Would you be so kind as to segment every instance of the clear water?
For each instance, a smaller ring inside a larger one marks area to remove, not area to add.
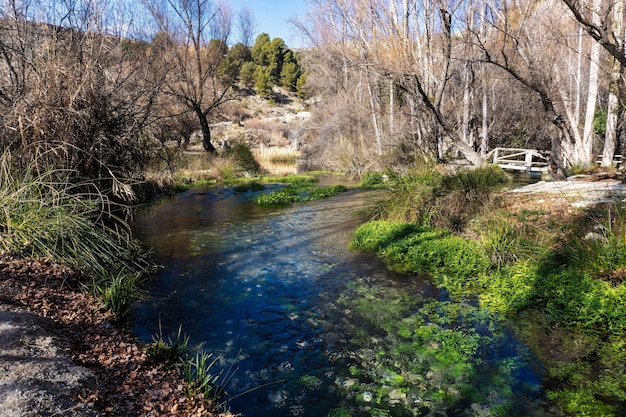
[[[161,326],[164,335],[174,338],[180,325],[195,347],[219,356],[216,370],[233,368],[234,375],[225,388],[233,399],[227,402],[231,410],[246,417],[411,415],[478,415],[476,410],[492,409],[506,401],[507,415],[529,415],[529,404],[541,404],[540,380],[530,359],[509,335],[483,338],[483,333],[492,335],[498,322],[490,319],[471,331],[488,346],[481,346],[472,357],[468,378],[455,376],[451,386],[463,379],[463,386],[487,384],[467,399],[438,380],[449,379],[439,368],[426,372],[423,366],[434,357],[414,357],[399,347],[408,341],[398,336],[389,327],[391,322],[414,323],[423,306],[431,300],[446,302],[426,277],[391,274],[378,259],[351,251],[347,247],[352,231],[362,222],[353,212],[370,203],[375,196],[367,192],[350,191],[335,198],[277,209],[262,209],[250,202],[250,194],[236,194],[231,188],[189,191],[156,205],[138,216],[134,225],[139,238],[152,249],[164,268],[148,286],[148,297],[135,307],[134,328],[140,338],[148,343]],[[503,361],[516,363],[507,395],[494,400],[490,384],[503,380],[501,376],[493,377],[495,370],[501,369]],[[464,327],[470,319],[458,317],[444,328]],[[432,388],[436,381],[438,391],[445,391],[442,400]],[[461,311],[474,311],[470,305]]]

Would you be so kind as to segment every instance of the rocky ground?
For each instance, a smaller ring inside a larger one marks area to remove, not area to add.
[[[97,300],[80,290],[80,277],[71,271],[47,261],[6,260],[0,260],[0,416],[198,416],[208,414],[206,403],[200,398],[190,398],[185,395],[184,383],[175,369],[167,369],[148,363],[144,346],[136,341],[130,333],[113,325],[109,313],[103,311]],[[523,204],[549,210],[552,216],[561,218],[581,207],[622,197],[626,186],[618,179],[587,181],[542,182],[511,190],[505,196],[505,204]]]

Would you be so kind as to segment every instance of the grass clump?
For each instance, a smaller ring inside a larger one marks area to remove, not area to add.
[[[241,169],[249,173],[256,173],[260,172],[261,168],[253,153],[249,143],[242,140],[239,140],[232,143],[232,144],[225,152],[225,156],[233,158]]]
[[[461,230],[465,228],[469,221],[490,203],[492,194],[510,180],[500,167],[490,165],[478,168],[461,170],[455,174],[445,175],[436,170],[434,166],[427,164],[425,166],[417,167],[405,174],[392,173],[389,177],[388,186],[391,191],[386,199],[375,211],[375,218],[414,223],[425,226],[446,227],[455,230]]]
[[[189,343],[189,335],[182,335],[182,326],[179,326],[179,328],[176,339],[172,340],[171,338],[165,339],[160,328],[158,334],[154,335],[153,334],[152,343],[147,346],[146,354],[150,362],[156,364],[163,364],[167,366],[175,365],[181,361]]]
[[[97,277],[107,277],[114,271],[144,271],[148,265],[144,258],[137,255],[140,251],[138,244],[131,238],[128,226],[115,212],[120,212],[122,207],[114,205],[92,182],[72,182],[74,171],[49,169],[42,172],[36,169],[35,162],[20,171],[14,166],[11,155],[5,151],[0,157],[0,249],[5,255],[38,258],[48,258],[82,272]]]
[[[214,369],[220,358],[208,352],[200,351],[191,356],[186,358],[181,361],[181,368],[183,377],[186,383],[186,394],[192,397],[202,394],[205,400],[216,401],[226,394],[224,387],[234,375],[231,371],[225,372],[221,370],[215,373]]]
[[[105,278],[99,280],[95,285],[97,294],[99,295],[104,307],[112,313],[116,321],[120,322],[128,317],[133,303],[140,298],[141,294],[139,290],[140,282],[140,273],[132,273],[122,270],[117,273]]]

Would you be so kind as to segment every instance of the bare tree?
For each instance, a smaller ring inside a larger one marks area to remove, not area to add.
[[[143,132],[149,121],[155,92],[147,82],[147,69],[151,63],[141,42],[119,36],[123,27],[125,36],[133,29],[131,14],[121,12],[117,4],[109,4],[107,9],[104,3],[61,1],[55,3],[39,1],[23,2],[11,0],[1,12],[0,27],[0,103],[2,118],[1,142],[3,146],[23,148],[35,142],[60,144],[65,150],[54,155],[54,166],[74,169],[81,175],[97,178],[111,174],[128,175],[145,161],[146,149]]]
[[[239,31],[239,41],[247,47],[251,47],[253,42],[257,27],[254,15],[250,9],[245,7],[240,10],[238,15]]]
[[[165,37],[167,41],[160,44],[163,59],[170,67],[167,81],[163,89],[164,94],[182,104],[185,110],[194,114],[202,132],[204,149],[211,153],[217,151],[211,142],[211,134],[209,118],[216,108],[232,98],[232,83],[222,83],[219,71],[220,66],[228,51],[228,43],[232,28],[232,10],[224,3],[215,3],[209,0],[166,0],[157,3],[147,1],[143,2],[155,20],[160,36]]]

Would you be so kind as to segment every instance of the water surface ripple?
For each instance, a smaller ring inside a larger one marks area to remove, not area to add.
[[[231,396],[259,387],[230,401],[227,406],[247,417],[276,416],[340,416],[344,410],[354,415],[374,415],[368,393],[356,395],[344,386],[358,383],[367,384],[352,372],[354,365],[363,366],[370,350],[384,350],[391,339],[385,330],[372,325],[371,317],[362,312],[363,304],[351,305],[353,299],[363,296],[362,288],[383,288],[383,294],[410,294],[413,306],[401,312],[406,316],[416,312],[422,300],[442,298],[425,277],[398,275],[390,272],[376,258],[350,251],[347,247],[352,231],[361,223],[354,211],[370,203],[375,196],[368,192],[351,191],[334,198],[277,209],[263,209],[251,203],[249,194],[239,194],[229,189],[195,189],[153,206],[139,215],[134,224],[138,236],[153,252],[164,267],[148,285],[147,296],[134,310],[135,332],[148,343],[161,325],[164,336],[175,337],[180,324],[194,347],[220,356],[217,371],[234,365],[237,370],[226,388]],[[418,400],[409,380],[401,392],[392,395],[400,396],[396,403]],[[401,407],[386,407],[379,415],[417,415],[418,406],[409,412]],[[523,384],[538,384],[535,375],[526,369]],[[469,415],[471,404],[455,405],[465,411],[447,415]],[[489,351],[509,352],[509,348],[494,348]],[[357,346],[364,336],[368,346]]]

